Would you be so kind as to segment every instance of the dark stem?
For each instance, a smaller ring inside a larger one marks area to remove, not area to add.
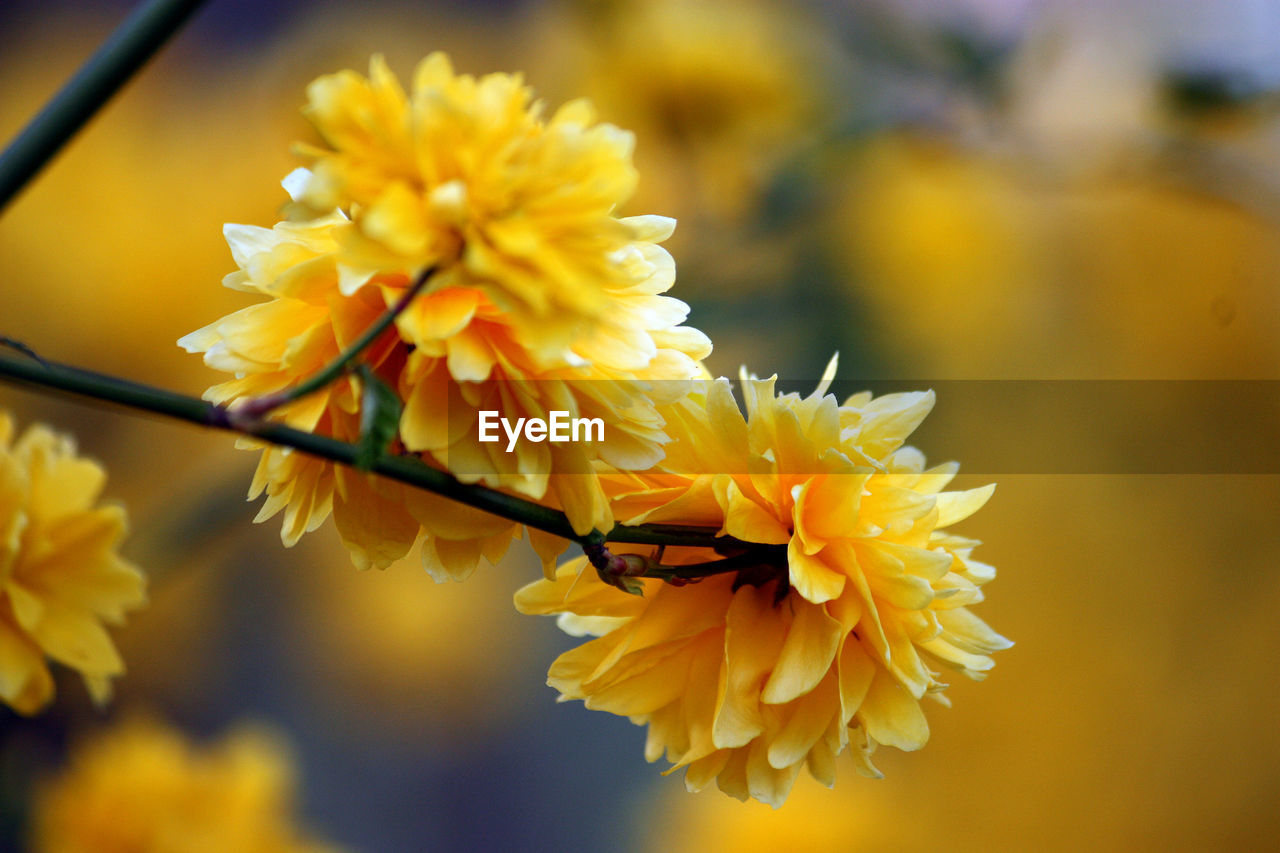
[[[0,352],[0,378],[115,404],[203,426],[226,430],[304,452],[336,463],[354,467],[359,451],[358,446],[264,420],[248,424],[221,406],[189,396],[61,364],[13,357]],[[414,456],[382,454],[369,470],[392,480],[432,492],[504,518],[556,535],[584,546],[599,547],[605,542],[700,547],[731,553],[758,548],[758,544],[717,535],[713,528],[676,525],[616,526],[606,534],[595,530],[585,535],[576,534],[562,512],[482,486],[461,483],[449,473],[433,468]]]
[[[26,344],[15,339],[4,336],[0,336],[0,345],[7,347],[21,353],[47,367],[49,366],[42,357]]]
[[[80,69],[27,125],[0,155],[0,210],[4,209],[23,188],[158,49],[165,44],[200,5],[203,0],[149,0],[134,9]]]
[[[698,563],[669,566],[655,566],[644,575],[669,580],[693,581],[719,574],[749,570],[760,570],[747,572],[755,583],[756,575],[762,578],[787,566],[787,545],[753,544],[748,550],[722,559]]]

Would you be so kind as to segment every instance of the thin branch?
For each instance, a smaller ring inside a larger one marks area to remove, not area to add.
[[[787,567],[787,546],[759,544],[746,551],[717,560],[698,563],[666,566],[660,565],[653,568],[645,575],[670,580],[694,581],[719,574],[763,567],[766,571],[778,566]]]
[[[435,266],[423,271],[402,296],[379,317],[347,350],[343,352],[328,365],[298,385],[279,392],[249,399],[232,406],[233,417],[237,419],[243,418],[249,421],[260,420],[275,409],[323,389],[341,376],[350,366],[394,321],[409,305],[422,289],[435,271]]]
[[[0,210],[4,209],[23,188],[154,53],[168,41],[204,0],[147,0],[129,15],[79,70],[28,124],[0,155]]]
[[[200,399],[71,366],[12,357],[0,352],[0,378],[115,404],[202,426],[225,430],[296,450],[353,468],[360,450],[356,445],[298,430],[270,421],[247,423],[223,407]],[[378,458],[369,471],[395,481],[441,495],[473,507],[586,546],[598,546],[608,542],[712,548],[718,552],[757,549],[760,545],[717,534],[713,528],[662,524],[629,526],[617,525],[606,534],[596,531],[579,536],[562,512],[482,486],[461,483],[449,473],[436,469],[413,456],[386,454]]]

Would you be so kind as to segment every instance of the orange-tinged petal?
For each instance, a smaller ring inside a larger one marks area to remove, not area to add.
[[[397,318],[396,324],[408,341],[416,344],[450,338],[463,330],[475,315],[480,299],[479,292],[472,289],[451,287],[423,295],[414,300],[407,310]]]

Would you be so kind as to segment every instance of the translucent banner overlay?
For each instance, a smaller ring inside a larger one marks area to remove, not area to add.
[[[962,473],[990,476],[1010,474],[1280,474],[1280,380],[838,380],[827,391],[842,404],[853,394],[870,390],[875,398],[894,393],[933,390],[936,405],[906,442],[924,453],[929,464],[959,461]],[[636,384],[589,380],[563,382],[537,381],[479,383],[484,389],[453,389],[436,409],[448,426],[447,449],[442,437],[433,455],[462,477],[512,471],[519,455],[522,474],[565,472],[564,451],[572,444],[590,459],[641,458],[659,424],[645,397],[669,401],[688,393],[707,394],[708,382]],[[686,452],[680,460],[674,452],[661,464],[678,474],[745,473],[745,463],[729,465],[743,470],[708,471],[709,457]],[[777,381],[776,392],[810,396],[819,379]],[[789,473],[815,473],[828,469],[819,463],[790,462]],[[742,387],[736,380],[730,383],[738,409],[745,409]],[[481,411],[485,416],[489,441],[480,442]],[[545,428],[530,423],[536,417],[548,422]]]

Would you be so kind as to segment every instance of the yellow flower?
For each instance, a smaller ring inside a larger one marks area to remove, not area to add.
[[[412,348],[399,385],[405,404],[400,433],[408,450],[424,453],[465,481],[507,488],[536,500],[551,490],[552,504],[566,511],[579,534],[613,525],[606,498],[593,475],[592,464],[598,460],[620,470],[641,470],[658,462],[667,438],[655,404],[677,400],[700,370],[700,360],[710,353],[711,343],[700,331],[681,326],[689,307],[664,294],[675,282],[675,266],[669,254],[656,244],[670,234],[675,222],[659,217],[638,217],[629,220],[638,238],[618,259],[631,283],[625,287],[608,286],[600,323],[573,338],[562,356],[544,360],[525,340],[517,319],[490,301],[481,288],[453,287],[419,298],[397,321],[401,336]],[[521,416],[547,417],[549,410],[567,411],[568,417],[600,418],[605,424],[602,442],[519,443],[511,454],[479,441],[478,411],[499,410],[510,419]]]
[[[292,818],[295,782],[289,759],[282,745],[266,731],[242,727],[210,747],[195,747],[174,730],[152,721],[134,720],[81,745],[65,772],[38,790],[33,806],[30,836],[32,853],[194,853],[213,850],[247,853],[320,853],[336,849],[304,837]]]
[[[304,223],[281,222],[271,229],[228,224],[224,232],[239,270],[223,279],[226,287],[266,296],[269,300],[247,307],[178,340],[190,352],[203,352],[206,364],[237,376],[206,391],[205,398],[222,404],[290,388],[318,372],[356,340],[386,308],[382,290],[373,286],[344,297],[338,290],[338,259],[333,231],[346,218],[335,214]],[[264,521],[283,511],[282,541],[289,547],[332,514],[347,543],[371,543],[369,547],[352,551],[362,565],[385,565],[404,554],[417,535],[418,525],[404,512],[400,487],[294,451],[243,440],[239,446],[263,449],[249,498],[268,494],[257,520]],[[350,441],[359,436],[361,395],[360,382],[350,375],[280,409],[274,416],[296,428]],[[363,360],[394,383],[397,370],[404,364],[404,353],[394,333],[389,332],[365,352]],[[394,544],[409,540],[397,554]]]
[[[633,470],[655,465],[667,438],[655,404],[679,398],[711,347],[703,333],[681,326],[689,308],[664,294],[674,282],[674,263],[657,242],[669,235],[673,222],[655,216],[627,220],[636,240],[613,258],[627,284],[607,283],[600,322],[576,336],[553,357],[546,357],[514,315],[492,302],[485,287],[457,284],[420,293],[362,358],[404,399],[398,445],[461,479],[511,491],[565,510],[579,533],[612,526],[612,515],[594,466]],[[226,286],[268,298],[180,339],[180,345],[237,378],[209,389],[206,398],[227,404],[297,386],[335,358],[411,287],[409,275],[391,268],[347,288],[350,254],[343,241],[351,222],[341,211],[309,221],[279,223],[270,229],[230,224],[224,231],[239,269],[225,279]],[[259,521],[284,511],[283,540],[289,546],[331,514],[357,565],[384,567],[405,555],[425,531],[422,553],[427,568],[437,577],[464,578],[482,557],[496,562],[521,527],[389,482],[279,448],[265,448],[250,495],[268,494]],[[509,420],[561,410],[569,417],[600,418],[606,425],[602,441],[558,444],[519,442],[513,452],[479,440],[478,410],[496,410]],[[280,409],[275,416],[298,428],[353,442],[360,434],[361,381],[350,376]],[[549,561],[563,548],[563,541],[541,535],[534,540]],[[296,192],[297,176],[285,182]]]
[[[584,570],[581,558],[561,566],[554,581],[539,581],[517,592],[516,605],[525,613],[560,614],[562,628],[598,637],[558,658],[548,680],[565,697],[648,724],[647,759],[666,755],[695,791],[715,780],[726,793],[781,805],[803,765],[827,786],[834,782],[835,757],[848,747],[858,771],[879,776],[869,758],[879,744],[914,750],[926,743],[929,729],[919,701],[926,697],[946,703],[934,664],[977,678],[993,665],[989,653],[1010,645],[965,608],[983,598],[979,588],[995,571],[970,557],[976,542],[942,530],[980,508],[993,488],[942,492],[956,471],[954,463],[926,470],[922,454],[902,443],[933,406],[933,393],[851,396],[842,406],[826,391],[832,373],[810,397],[774,394],[774,380],[744,379],[748,417],[744,420],[724,379],[672,409],[668,425],[676,437],[659,472],[616,500],[615,511],[629,523],[658,522],[705,525],[739,539],[768,546],[747,557],[734,555],[719,574],[713,564],[692,571],[705,576],[684,587],[646,578],[643,598],[623,594]],[[668,548],[660,560],[674,568],[726,559],[707,548]]]
[[[566,104],[546,120],[519,75],[493,74],[480,78],[455,74],[446,55],[436,52],[418,64],[408,95],[379,55],[371,60],[368,79],[350,70],[319,78],[309,85],[306,112],[328,147],[301,147],[314,160],[312,173],[301,185],[302,202],[318,213],[341,208],[353,217],[343,234],[347,291],[379,272],[437,270],[430,283],[432,290],[460,287],[477,290],[508,316],[519,345],[544,357],[558,358],[571,340],[595,325],[610,331],[610,292],[643,284],[645,273],[624,262],[628,251],[647,228],[643,221],[616,218],[613,211],[632,194],[638,179],[631,161],[633,135],[608,124],[596,124],[592,108],[583,100]]]
[[[110,696],[110,678],[124,672],[123,663],[102,623],[121,624],[127,611],[145,603],[145,579],[138,569],[115,553],[126,527],[125,512],[118,506],[96,506],[106,475],[98,463],[75,456],[74,443],[42,426],[32,426],[14,443],[12,422],[7,414],[0,412],[0,698],[20,713],[33,714],[54,698],[54,684],[46,658],[81,671],[94,701],[105,702]]]

